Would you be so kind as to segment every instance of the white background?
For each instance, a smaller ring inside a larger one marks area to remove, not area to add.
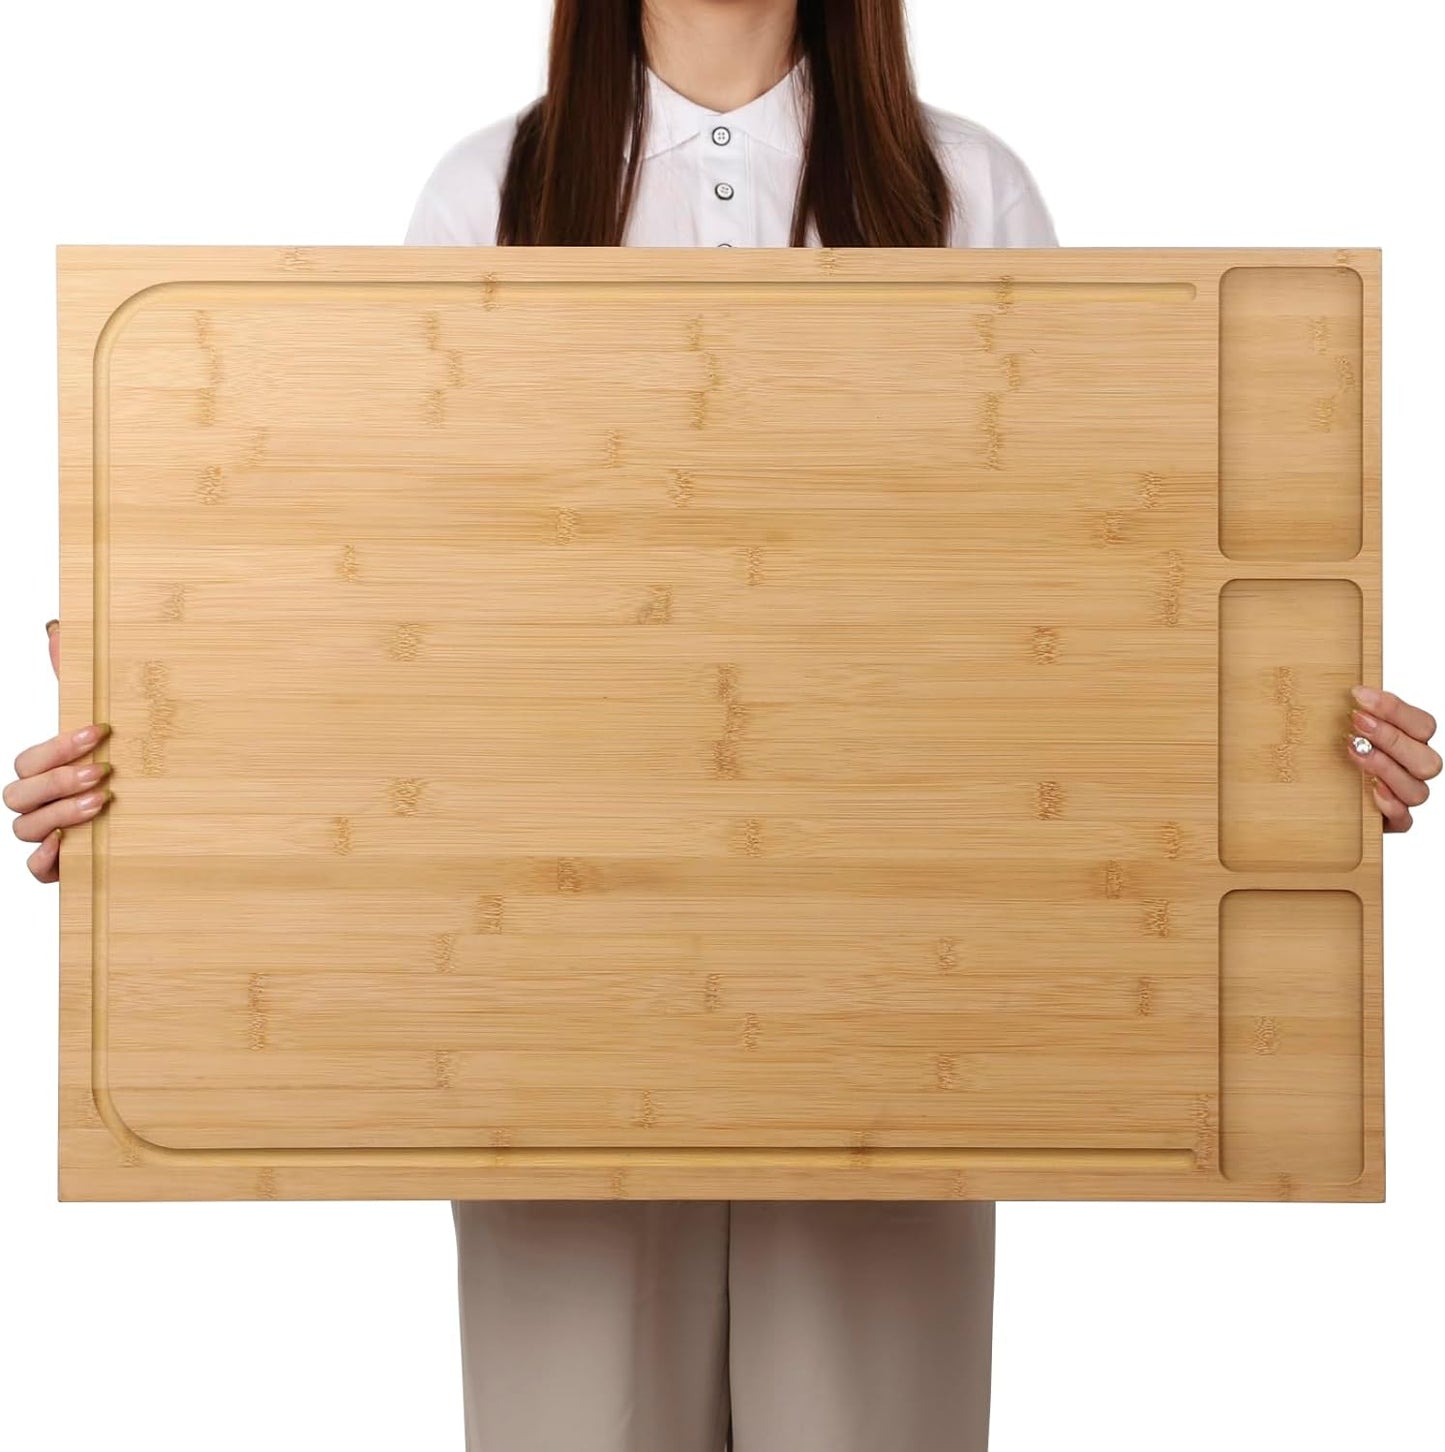
[[[522,106],[543,86],[547,0],[409,0],[402,4],[70,0],[10,12],[0,46],[0,259],[7,288],[0,356],[5,470],[0,552],[0,764],[58,727],[42,623],[58,612],[53,250],[57,243],[399,244],[417,190],[441,151],[464,133]],[[1064,246],[1378,246],[1384,249],[1385,684],[1445,719],[1445,653],[1441,649],[1441,120],[1437,46],[1416,31],[1430,7],[1257,0],[1170,7],[1155,1],[913,0],[910,11],[923,98],[989,125],[1022,155],[1038,179]],[[458,1451],[462,1446],[452,1227],[446,1204],[57,1205],[55,1196],[56,890],[34,884],[7,835],[0,887],[3,1280],[0,1301],[0,1445],[28,1449]],[[1412,834],[1386,839],[1389,1199],[1385,1206],[1002,1204],[1000,1214],[993,1452],[1417,1448],[1438,1437],[1442,1299],[1440,1102],[1442,840],[1445,802],[1427,803]]]

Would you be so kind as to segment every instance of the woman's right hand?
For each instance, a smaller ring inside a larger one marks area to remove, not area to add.
[[[93,723],[74,731],[65,732],[21,752],[14,764],[16,779],[6,784],[0,796],[8,809],[18,813],[12,827],[18,839],[39,844],[26,861],[31,872],[40,882],[58,882],[60,846],[63,828],[89,821],[99,814],[113,794],[103,783],[111,768],[109,763],[81,763],[108,731],[108,724]],[[50,664],[59,678],[59,622],[48,623]]]

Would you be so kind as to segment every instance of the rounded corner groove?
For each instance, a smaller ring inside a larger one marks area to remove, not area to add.
[[[157,293],[186,289],[196,286],[194,282],[173,279],[150,284],[130,294],[113,308],[97,332],[94,353],[97,369],[109,356],[124,325]]]
[[[160,1141],[152,1139],[136,1130],[118,1106],[114,1092],[105,1078],[98,1074],[93,1077],[92,1095],[98,1114],[118,1145],[139,1157],[166,1158],[186,1155],[184,1147],[168,1145]]]

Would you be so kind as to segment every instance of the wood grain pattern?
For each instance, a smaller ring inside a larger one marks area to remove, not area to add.
[[[109,720],[116,799],[92,827],[68,834],[62,869],[61,1196],[68,1199],[425,1198],[1383,1198],[1379,818],[1342,747],[1352,681],[1379,679],[1379,252],[1368,250],[768,250],[59,248],[64,721]]]

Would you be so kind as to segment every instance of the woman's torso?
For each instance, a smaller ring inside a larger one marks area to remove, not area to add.
[[[729,113],[715,113],[684,97],[648,69],[649,115],[635,199],[624,241],[630,246],[697,246],[788,247],[793,205],[802,164],[805,61],[767,92]],[[925,105],[924,109],[955,200],[949,245],[980,247],[1039,247],[1059,245],[1050,214],[1026,165],[997,135],[969,119]],[[518,116],[514,114],[462,137],[436,164],[416,201],[405,238],[405,245],[495,246],[501,185]]]

